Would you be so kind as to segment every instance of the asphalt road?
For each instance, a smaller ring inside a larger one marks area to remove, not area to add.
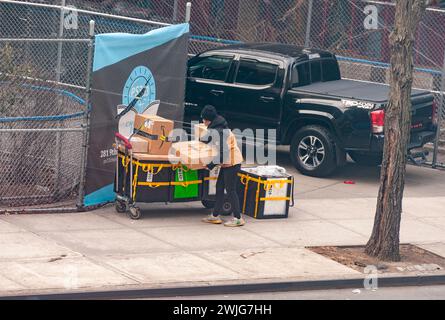
[[[445,300],[445,286],[432,286],[428,287],[408,287],[382,288],[375,291],[360,289],[360,294],[352,289],[331,290],[319,291],[285,292],[231,295],[209,296],[185,297],[178,297],[173,299],[182,300],[247,300],[245,301],[254,300]]]

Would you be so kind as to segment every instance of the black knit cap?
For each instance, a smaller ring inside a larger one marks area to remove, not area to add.
[[[217,116],[218,115],[216,110],[214,106],[210,105],[206,105],[203,109],[201,114],[201,118],[212,122]]]

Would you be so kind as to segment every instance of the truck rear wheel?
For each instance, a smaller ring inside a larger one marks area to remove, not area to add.
[[[313,125],[301,128],[295,135],[291,143],[291,159],[297,170],[305,175],[317,177],[325,177],[330,175],[335,171],[337,167],[334,138],[329,130],[321,126]]]
[[[377,166],[381,165],[383,160],[383,156],[380,154],[361,153],[357,152],[348,152],[349,155],[355,163],[356,163],[363,166]]]

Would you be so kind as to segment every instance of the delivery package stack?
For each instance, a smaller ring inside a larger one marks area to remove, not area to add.
[[[201,200],[203,188],[202,170],[216,155],[215,150],[207,145],[198,141],[172,143],[170,136],[174,126],[173,121],[158,116],[148,115],[136,115],[134,126],[134,135],[129,139],[132,146],[133,163],[130,168],[130,157],[120,150],[118,163],[117,188],[116,192],[131,196],[133,202],[143,202],[147,203],[158,202],[180,202]]]
[[[239,176],[238,191],[242,212],[247,215],[259,219],[273,219],[288,218],[289,208],[294,205],[293,193],[294,185],[294,179],[291,175],[287,174],[285,169],[277,166],[259,166],[250,168],[243,168],[238,175]]]
[[[173,166],[170,161],[169,152],[172,143],[167,139],[174,127],[173,121],[158,116],[150,115],[136,115],[134,125],[134,134],[130,137],[130,142],[132,146],[132,156],[133,160],[130,165],[130,156],[125,154],[124,150],[119,149],[118,170],[116,185],[117,193],[124,194],[130,197],[133,202],[170,202],[170,187],[171,183]]]

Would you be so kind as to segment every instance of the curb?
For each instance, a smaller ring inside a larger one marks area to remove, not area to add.
[[[155,288],[107,291],[79,292],[68,293],[40,294],[8,296],[0,297],[0,300],[98,300],[121,299],[160,298],[166,298],[233,294],[244,294],[268,292],[291,292],[321,290],[348,289],[362,288],[364,279],[356,278],[354,279],[316,280],[312,281],[276,282],[247,284],[219,285],[188,287]],[[445,285],[445,275],[416,276],[386,277],[378,278],[378,288],[391,287],[404,287]]]

